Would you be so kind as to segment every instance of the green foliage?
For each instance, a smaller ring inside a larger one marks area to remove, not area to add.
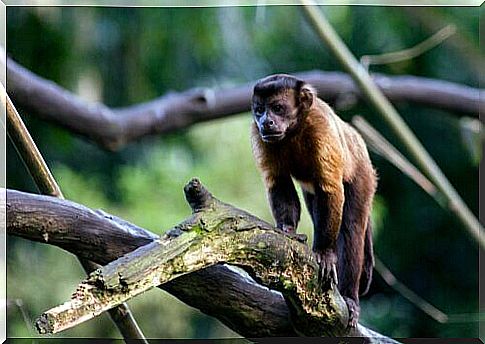
[[[179,91],[192,87],[233,85],[272,73],[317,69],[336,70],[341,69],[306,22],[296,6],[213,8],[42,8],[8,8],[7,51],[16,60],[40,75],[50,79],[88,99],[101,101],[111,106],[124,106],[158,97],[172,90]],[[185,131],[162,137],[146,138],[115,153],[106,152],[66,131],[22,112],[37,144],[49,163],[67,198],[94,208],[100,208],[160,234],[190,214],[183,195],[183,184],[196,175],[220,199],[247,210],[268,221],[272,219],[261,179],[252,158],[249,136],[250,115],[246,114],[196,125]],[[457,222],[411,181],[379,157],[372,155],[380,180],[373,212],[375,250],[396,276],[417,293],[447,313],[468,313],[478,311],[477,246],[464,236]],[[8,239],[8,300],[22,299],[24,310],[31,319],[45,310],[66,300],[84,275],[74,257],[58,249],[13,238]],[[399,104],[399,110],[472,210],[478,214],[477,141],[482,136],[460,122],[457,116],[408,104]],[[324,9],[331,22],[357,56],[395,51],[413,46],[433,34],[423,24],[400,8],[331,6]],[[479,11],[472,8],[436,8],[429,11],[430,18],[456,23],[460,42],[470,42],[465,54],[448,41],[415,59],[390,65],[370,67],[372,71],[394,74],[412,74],[478,85],[478,74],[473,68],[473,56],[477,46]],[[390,288],[376,273],[369,295],[362,299],[362,319],[364,323],[388,335],[402,337],[478,337],[478,323],[438,324]],[[135,316],[148,337],[183,338],[232,337],[236,335],[217,321],[188,307],[164,292],[154,290],[131,301]],[[12,148],[8,145],[7,186],[37,192]],[[66,332],[60,336],[119,336],[106,315]],[[18,306],[12,305],[8,314],[8,336],[31,336],[34,330],[26,325]],[[393,137],[365,103],[338,113],[347,120],[356,114],[364,116],[394,144]],[[311,239],[312,223],[304,209],[299,229]]]

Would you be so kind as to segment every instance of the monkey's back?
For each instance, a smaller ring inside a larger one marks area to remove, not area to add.
[[[344,168],[343,175],[346,182],[363,175],[371,181],[374,180],[372,183],[375,188],[376,184],[375,180],[376,176],[365,142],[362,137],[353,126],[343,120],[332,110],[330,106],[323,101],[319,99],[319,105],[322,109],[323,115],[328,117],[330,122],[334,123],[332,131],[336,132],[335,139],[338,139],[342,148],[341,153],[343,157]]]

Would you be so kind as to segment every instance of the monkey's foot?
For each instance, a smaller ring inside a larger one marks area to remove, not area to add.
[[[338,280],[336,267],[337,261],[337,257],[333,250],[325,250],[321,252],[319,251],[315,251],[316,260],[320,267],[321,278],[325,280],[329,280],[336,285],[338,285]]]
[[[354,328],[357,326],[360,314],[360,306],[351,298],[344,296],[343,297],[347,305],[349,313],[349,318],[348,327]]]

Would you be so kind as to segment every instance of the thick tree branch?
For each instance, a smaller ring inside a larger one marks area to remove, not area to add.
[[[179,93],[171,93],[151,101],[130,107],[113,109],[101,104],[95,104],[87,102],[52,82],[38,76],[19,65],[9,58],[7,64],[7,90],[16,103],[38,115],[44,119],[58,124],[74,132],[90,139],[106,149],[115,150],[127,143],[148,135],[161,134],[185,128],[195,123],[206,121],[244,112],[249,110],[252,83],[230,88],[212,89],[208,88],[194,89]],[[467,113],[477,116],[480,108],[484,105],[483,91],[478,89],[441,80],[435,80],[421,77],[405,76],[393,77],[376,74],[375,81],[389,99],[394,102],[405,101],[443,109],[454,112]],[[360,95],[359,89],[348,74],[337,72],[310,71],[295,74],[315,86],[321,98],[333,103],[342,96],[350,94]]]
[[[92,210],[76,203],[59,199],[11,190],[7,190],[7,233],[30,240],[51,244],[62,248],[76,255],[104,265],[158,238],[152,233],[106,213]],[[290,324],[288,310],[281,294],[270,292],[265,288],[249,281],[236,272],[224,266],[219,265],[176,279],[162,287],[183,301],[209,315],[215,316],[231,328],[238,328],[240,334],[244,336],[264,337],[269,336],[296,336]],[[245,312],[237,311],[239,305]],[[209,295],[214,297],[208,302]]]
[[[262,284],[282,292],[291,310],[294,327],[298,333],[308,336],[320,336],[325,335],[342,336],[347,334],[348,311],[345,302],[338,292],[335,285],[325,286],[326,281],[320,280],[318,272],[319,267],[309,247],[297,240],[295,236],[291,238],[267,223],[243,211],[221,202],[215,198],[197,180],[193,180],[185,187],[186,197],[193,209],[193,215],[172,229],[162,238],[142,247],[95,271],[79,285],[71,300],[44,313],[36,324],[41,333],[55,333],[79,324],[152,288],[181,276],[216,264],[225,262],[243,267]]]
[[[148,252],[155,260],[144,269],[140,264],[133,270],[127,256],[103,268],[100,275],[93,275],[88,279],[96,282],[90,285],[89,291],[102,279],[104,285],[119,287],[138,285],[136,281],[147,280],[153,285],[153,276],[143,275],[143,271],[153,274],[162,280],[170,275],[159,274],[160,271],[182,274],[189,261],[200,268],[223,261],[243,266],[252,258],[250,271],[267,285],[289,288],[290,282],[308,284],[314,277],[311,267],[315,269],[313,256],[307,246],[274,230],[272,226],[242,211],[216,200],[195,181],[185,191],[195,214],[178,226],[160,241],[153,241],[153,234],[110,215],[94,211],[72,202],[7,190],[7,232],[33,240],[50,243],[64,248],[80,256],[84,255],[100,263],[116,258],[124,251],[131,251],[133,246],[150,243],[127,255],[140,257],[139,253]],[[341,313],[324,313],[338,306],[318,298],[318,293],[312,296],[296,293],[290,287],[285,295],[291,299],[292,295],[301,295],[296,299],[292,299],[293,312],[289,312],[288,308],[281,295],[256,284],[250,279],[228,267],[218,265],[178,278],[162,287],[196,308],[204,304],[201,310],[218,318],[242,335],[254,337],[263,336],[283,336],[296,335],[289,320],[290,314],[298,314],[297,319],[303,320],[305,313],[308,318],[296,324],[300,332],[308,334],[344,334],[343,329],[334,325],[345,321]],[[162,247],[180,252],[180,246],[175,245],[176,240],[183,241],[185,246],[194,248],[191,253],[187,251],[171,260]],[[391,340],[360,326],[351,335],[378,337],[380,342]],[[298,259],[308,268],[307,273],[288,270]],[[249,252],[273,255],[265,258],[279,264],[262,264],[257,254],[247,256]],[[52,324],[54,312],[42,319],[52,321],[39,324],[48,330]],[[159,270],[162,265],[157,264],[158,260],[170,262],[168,270]],[[211,252],[206,250],[218,240],[223,245]],[[248,245],[245,250],[230,251],[239,245],[233,245],[239,240],[241,245]],[[124,269],[122,283],[118,284],[120,269]],[[308,292],[315,293],[317,289],[309,283]],[[319,326],[332,320],[332,328]],[[183,265],[174,264],[182,258]],[[146,260],[140,259],[140,263],[146,265]],[[130,249],[126,248],[128,241],[131,245]],[[328,296],[333,301],[335,296]],[[312,309],[319,312],[308,312]]]

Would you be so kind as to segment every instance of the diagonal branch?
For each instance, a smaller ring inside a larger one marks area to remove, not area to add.
[[[311,250],[305,245],[274,230],[272,226],[245,212],[217,200],[194,180],[186,189],[187,198],[195,213],[161,239],[154,241],[151,233],[105,213],[94,211],[73,202],[8,190],[7,195],[7,233],[38,241],[50,243],[101,263],[117,258],[123,253],[129,253],[88,278],[89,291],[101,281],[116,293],[127,285],[129,290],[140,281],[147,281],[149,287],[156,285],[153,277],[168,280],[170,275],[161,273],[159,261],[172,262],[164,267],[171,267],[172,276],[184,275],[161,287],[189,304],[217,318],[242,335],[251,337],[274,336],[296,336],[289,319],[296,310],[300,316],[299,333],[318,333],[342,334],[342,329],[335,325],[344,320],[345,310],[323,314],[338,306],[338,297],[328,290],[321,295],[332,295],[323,303],[316,293],[316,285],[308,285],[309,300],[295,299],[290,303],[295,308],[291,313],[281,294],[258,285],[246,275],[226,266],[217,265],[189,274],[183,269],[188,266],[200,268],[225,261],[242,266],[251,263],[250,273],[268,286],[288,288],[288,293],[293,293],[292,284],[303,285],[316,277],[311,271],[316,268]],[[390,342],[386,338],[360,325],[351,335],[378,338],[380,342]],[[129,257],[138,257],[143,252],[154,258],[149,260],[139,259],[134,269]],[[180,251],[181,246],[192,248],[171,259],[167,250]],[[312,312],[310,318],[301,315],[316,306],[319,313]],[[291,266],[297,266],[299,271],[286,270]],[[39,324],[49,330],[48,321]],[[315,319],[326,326],[315,326]],[[143,246],[130,253],[134,245]],[[216,242],[219,249],[209,250]],[[132,243],[130,248],[124,247],[128,241]],[[261,259],[265,259],[265,264],[257,264]],[[240,250],[247,244],[248,250]],[[120,285],[119,272],[123,277]],[[44,320],[53,320],[49,315]],[[328,326],[328,321],[333,321],[332,326]]]
[[[193,124],[241,113],[250,110],[251,83],[229,88],[199,88],[177,93],[171,93],[148,102],[124,108],[113,109],[101,104],[95,104],[85,101],[54,83],[32,73],[9,58],[7,62],[8,92],[17,104],[46,120],[60,125],[95,142],[105,149],[116,150],[128,143],[149,135],[163,134],[188,127]],[[410,102],[460,113],[469,113],[476,116],[485,103],[482,90],[441,80],[410,76],[394,76],[376,75],[375,80],[386,96],[394,102]],[[304,79],[314,86],[322,99],[332,103],[345,94],[362,94],[349,75],[337,72],[309,71],[294,74]]]
[[[362,136],[370,149],[380,155],[385,159],[396,167],[404,174],[410,178],[444,208],[453,211],[453,209],[448,207],[442,200],[443,196],[431,182],[408,160],[387,140],[361,116],[354,116],[352,119],[352,123]]]
[[[12,141],[27,169],[33,178],[38,188],[42,193],[47,194],[63,199],[63,195],[58,185],[31,136],[24,124],[19,114],[5,91],[3,85],[0,85],[1,104],[5,105],[8,119],[8,133]],[[122,335],[125,340],[132,339],[139,339],[141,343],[148,344],[142,332],[132,314],[127,304],[122,303],[109,311],[109,315]],[[79,259],[80,262],[86,272],[94,271],[98,266],[91,261],[84,259]]]
[[[485,249],[485,230],[476,217],[467,206],[436,163],[393,106],[348,48],[320,10],[312,0],[301,0],[305,14],[321,39],[329,48],[338,61],[351,75],[369,102],[377,111],[380,116],[389,126],[397,137],[404,145],[421,170],[444,196],[444,201],[448,202],[448,206],[454,208],[457,220],[459,220],[463,228],[471,239],[478,243],[481,249]]]
[[[300,305],[296,310],[299,314],[298,319],[320,317],[325,318],[334,332],[341,333],[346,322],[347,310],[344,301],[329,290],[332,295],[327,298],[336,299],[336,310],[329,313],[326,298],[319,298],[318,267],[308,246],[275,231],[271,225],[215,199],[197,180],[192,180],[185,189],[187,198],[193,209],[193,215],[169,231],[164,237],[134,251],[96,271],[80,284],[71,301],[44,313],[37,324],[41,332],[55,333],[85,321],[149,289],[191,272],[222,262],[227,262],[245,266],[260,280],[267,286],[278,286],[289,294],[294,288],[306,293],[306,297],[296,299],[291,303]],[[314,326],[308,327],[310,322],[304,321],[299,329],[307,333],[322,333]],[[307,306],[309,310],[305,311],[303,305]]]
[[[58,246],[78,256],[104,265],[142,246],[150,243],[159,236],[104,212],[96,211],[70,201],[11,190],[7,190],[7,234],[21,237],[26,239]],[[207,314],[217,317],[230,328],[238,328],[241,335],[258,337],[275,336],[296,336],[290,325],[288,311],[281,294],[269,293],[268,290],[244,278],[238,273],[224,266],[214,266],[187,276],[183,276],[162,287],[183,301]],[[244,305],[245,313],[237,309],[238,305]]]

